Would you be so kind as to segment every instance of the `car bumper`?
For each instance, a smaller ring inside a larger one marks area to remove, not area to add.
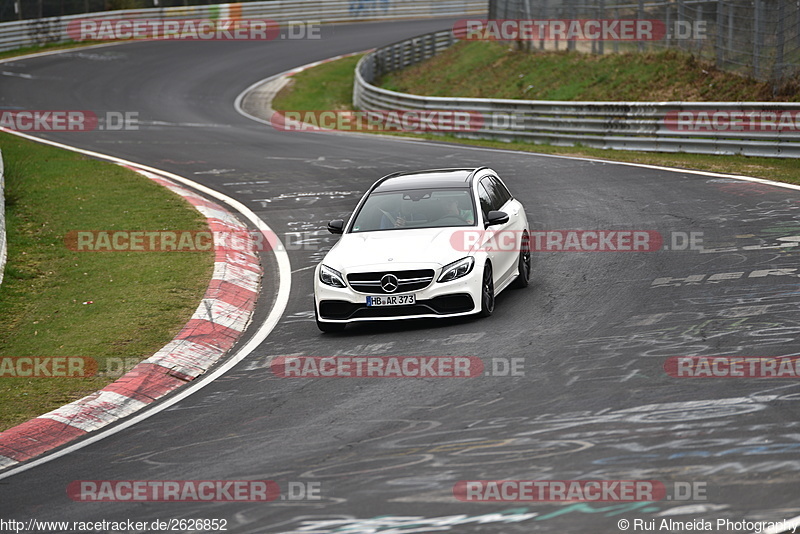
[[[319,278],[319,266],[315,274],[315,284],[314,288],[316,309],[319,319],[326,322],[345,323],[364,321],[384,321],[400,319],[458,317],[480,312],[482,271],[475,268],[467,275],[457,280],[441,283],[434,281],[424,289],[410,292],[393,294],[400,295],[414,293],[417,303],[410,305],[384,306],[367,306],[367,296],[387,296],[378,294],[357,292],[350,287],[344,288],[336,288],[320,283]],[[436,278],[440,275],[440,269],[436,269]]]

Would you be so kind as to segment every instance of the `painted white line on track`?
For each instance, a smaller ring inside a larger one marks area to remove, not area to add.
[[[316,268],[316,265],[312,265],[305,267],[296,269],[291,272],[294,273]]]
[[[143,412],[121,422],[106,430],[100,430],[77,443],[70,445],[20,466],[0,473],[0,480],[4,479],[78,450],[128,428],[170,407],[203,388],[221,376],[246,357],[271,333],[283,314],[288,303],[291,286],[291,266],[287,252],[277,236],[266,223],[244,204],[215,190],[178,175],[115,157],[39,138],[18,132],[0,128],[1,131],[37,142],[83,154],[95,158],[147,171],[184,184],[208,195],[226,204],[241,214],[259,230],[275,236],[278,246],[272,248],[277,261],[279,278],[278,292],[270,313],[246,344],[237,350],[235,354],[210,373],[195,381],[151,407],[145,408]]]

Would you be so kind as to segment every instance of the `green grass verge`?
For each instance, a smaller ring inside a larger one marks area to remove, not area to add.
[[[542,100],[591,101],[800,101],[800,85],[788,82],[777,97],[773,96],[770,84],[716,69],[713,64],[698,60],[693,55],[674,49],[655,52],[596,55],[572,52],[518,52],[498,42],[461,42],[429,60],[385,76],[381,83],[387,89],[420,95]]]
[[[0,146],[5,164],[8,261],[0,291],[0,358],[32,356],[82,356],[96,359],[101,372],[118,370],[124,360],[129,364],[147,357],[171,340],[195,310],[206,288],[213,269],[213,252],[77,252],[69,250],[63,239],[67,232],[77,230],[206,230],[205,218],[178,195],[127,169],[6,134],[0,134]],[[36,378],[0,377],[0,429],[7,428],[93,392],[117,378],[113,374],[84,378]]]
[[[640,152],[596,149],[584,147],[561,147],[520,142],[505,143],[500,141],[463,139],[450,135],[435,135],[403,134],[404,136],[478,146],[540,153],[593,158],[734,174],[739,174],[792,183],[800,184],[800,166],[796,160],[788,159],[739,156],[723,156],[674,153]],[[279,93],[272,104],[275,110],[315,110],[352,109],[353,72],[359,57],[351,57],[327,63],[294,75],[293,82]],[[602,95],[601,100],[615,100],[618,96],[613,91]],[[554,54],[566,58],[568,54]],[[579,73],[581,69],[574,67]],[[481,95],[487,97],[497,95]]]
[[[273,102],[273,108],[280,110],[345,110],[352,109],[352,98],[354,82],[353,75],[356,65],[363,55],[356,55],[321,64],[297,74],[290,79],[290,84],[276,96]]]

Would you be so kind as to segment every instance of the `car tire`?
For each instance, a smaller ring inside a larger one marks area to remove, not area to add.
[[[520,251],[518,263],[518,270],[519,274],[512,284],[513,289],[514,288],[520,289],[528,287],[531,269],[531,260],[530,239],[527,233],[524,233],[521,240]]]
[[[481,286],[481,308],[479,314],[482,317],[488,317],[492,315],[495,307],[495,301],[493,275],[491,264],[487,263],[484,268]]]
[[[324,333],[333,333],[340,332],[344,331],[346,327],[346,323],[336,323],[326,322],[320,321],[317,311],[315,302],[314,310],[315,312],[315,319],[317,327]]]

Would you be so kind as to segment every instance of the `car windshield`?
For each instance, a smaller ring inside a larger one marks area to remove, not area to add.
[[[352,232],[365,232],[417,228],[427,228],[475,225],[475,213],[472,198],[468,189],[447,188],[449,189],[422,189],[373,193],[368,198],[358,213],[352,227]]]

